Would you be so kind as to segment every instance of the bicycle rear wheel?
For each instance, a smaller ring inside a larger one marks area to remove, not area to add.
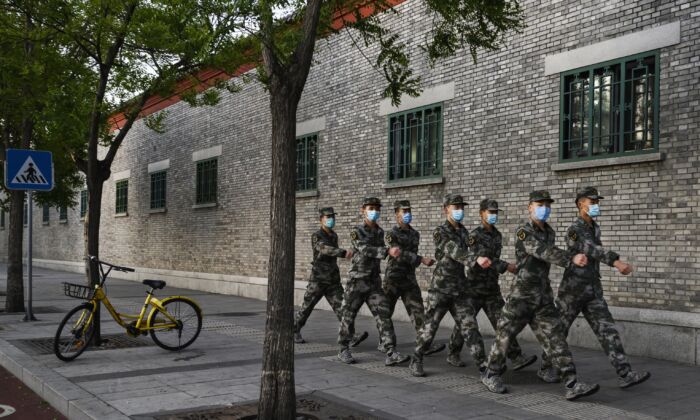
[[[78,357],[89,345],[92,339],[94,332],[94,317],[92,316],[93,304],[86,302],[72,309],[64,318],[59,325],[54,339],[53,348],[55,354],[60,360],[67,361],[71,361]]]
[[[176,325],[158,309],[154,309],[149,316],[149,325],[156,328],[149,331],[154,342],[159,346],[164,349],[172,351],[182,350],[192,344],[198,336],[202,327],[202,315],[201,310],[196,304],[189,300],[178,297],[170,299],[163,300],[163,306],[172,317],[177,321]],[[170,327],[158,328],[160,326],[166,326],[171,325]]]

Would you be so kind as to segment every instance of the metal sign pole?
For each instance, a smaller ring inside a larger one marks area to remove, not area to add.
[[[32,269],[32,246],[33,230],[32,226],[33,216],[33,190],[27,191],[28,197],[28,254],[27,263],[28,267],[27,271],[28,277],[28,303],[25,316],[24,321],[34,321],[38,320],[34,316],[32,310],[33,297],[32,294],[33,290]]]

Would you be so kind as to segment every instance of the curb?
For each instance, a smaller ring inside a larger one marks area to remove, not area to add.
[[[99,399],[89,392],[42,365],[4,339],[0,339],[0,364],[58,411],[70,419],[81,420],[85,419],[94,420],[126,420],[130,418]]]

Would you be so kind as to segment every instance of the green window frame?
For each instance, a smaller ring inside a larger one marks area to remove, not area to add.
[[[48,204],[44,204],[42,207],[42,223],[44,224],[48,224],[50,220],[50,207]]]
[[[657,152],[659,135],[659,51],[651,51],[561,73],[560,108],[560,143],[559,162],[579,161]]]
[[[167,176],[167,171],[158,171],[150,174],[150,183],[151,187],[150,200],[150,209],[164,209],[166,206],[166,198]]]
[[[196,204],[208,204],[217,202],[217,173],[218,159],[215,158],[199,161],[196,163]]]
[[[392,182],[410,179],[440,177],[442,173],[443,115],[443,107],[441,103],[389,115],[388,162],[387,181]]]
[[[126,214],[128,210],[128,179],[116,181],[116,190],[115,197],[116,195],[115,212],[117,214]]]
[[[67,221],[68,215],[68,210],[67,206],[59,206],[59,221]]]
[[[81,190],[80,193],[80,218],[82,219],[86,216],[88,208],[88,190]]]
[[[319,137],[318,133],[314,133],[303,136],[297,137],[296,142],[297,151],[296,168],[296,191],[300,192],[317,190],[318,186],[317,174],[318,172],[318,141]]]

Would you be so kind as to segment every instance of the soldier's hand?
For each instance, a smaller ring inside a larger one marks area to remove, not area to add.
[[[401,253],[401,252],[400,248],[396,247],[391,247],[393,248],[389,248],[388,253],[390,256],[395,257],[399,257]]]
[[[426,266],[430,266],[434,264],[435,261],[433,259],[425,257],[421,257],[421,263]]]
[[[507,266],[507,271],[513,274],[516,274],[517,272],[517,267],[515,264],[511,263],[510,262]]]
[[[573,263],[578,266],[582,267],[586,266],[588,262],[587,258],[585,254],[578,254],[573,257]]]
[[[346,253],[345,258],[347,259],[351,259],[353,255],[353,252],[351,250],[347,250]]]
[[[477,260],[477,264],[483,268],[484,269],[486,269],[490,267],[491,265],[491,261],[489,258],[485,257],[478,257]]]
[[[630,274],[633,270],[633,266],[627,263],[623,262],[619,260],[615,260],[614,267],[618,269],[618,270],[621,274],[626,275]]]

